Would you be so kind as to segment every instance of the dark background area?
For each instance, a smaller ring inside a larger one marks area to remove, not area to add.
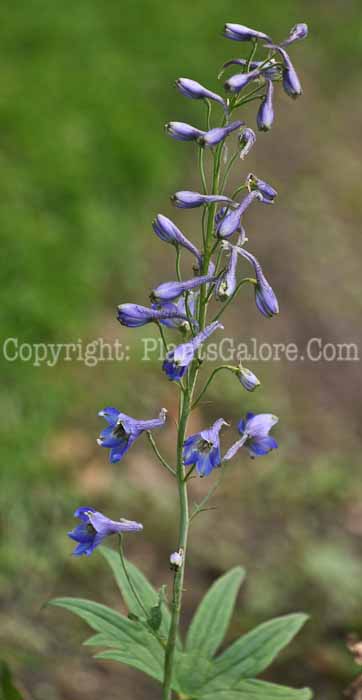
[[[172,85],[177,76],[191,77],[218,91],[216,72],[226,59],[245,54],[245,48],[220,37],[224,21],[240,22],[282,39],[297,20],[310,24],[310,37],[290,50],[304,87],[304,96],[294,103],[278,90],[275,128],[260,136],[250,158],[237,166],[235,184],[250,170],[274,185],[280,194],[274,208],[255,207],[246,220],[251,250],[259,257],[280,301],[281,315],[269,322],[257,313],[250,292],[244,292],[225,319],[226,333],[242,343],[255,336],[259,342],[296,342],[302,349],[314,336],[326,343],[361,343],[360,224],[362,205],[360,186],[362,7],[357,0],[266,2],[171,2],[78,0],[74,3],[17,0],[0,8],[0,231],[2,255],[1,324],[3,338],[18,338],[20,343],[86,343],[101,337],[112,342],[116,338],[131,348],[129,362],[103,362],[94,367],[62,360],[54,367],[1,359],[0,582],[0,654],[34,700],[62,700],[131,697],[135,700],[160,696],[155,685],[130,669],[91,659],[90,649],[79,647],[87,635],[86,626],[68,614],[42,607],[53,595],[80,595],[120,607],[118,592],[100,555],[74,560],[66,533],[73,525],[72,511],[80,504],[93,505],[113,517],[125,516],[145,523],[144,535],[127,539],[128,553],[157,586],[169,582],[168,557],[177,540],[176,492],[141,439],[122,463],[111,467],[95,441],[102,423],[96,412],[108,404],[139,418],[154,417],[162,406],[169,407],[169,426],[158,435],[163,451],[173,459],[177,392],[160,371],[160,361],[141,362],[143,330],[124,330],[115,321],[115,305],[128,301],[147,303],[149,288],[174,277],[172,251],[155,237],[150,224],[157,211],[170,216],[196,243],[199,235],[200,212],[175,212],[167,199],[174,190],[198,188],[193,146],[176,143],[164,136],[163,123],[174,118],[202,126],[203,106],[181,98]],[[243,564],[249,573],[230,632],[230,639],[269,617],[303,609],[312,620],[266,676],[273,681],[313,687],[319,700],[338,698],[357,672],[344,644],[348,633],[362,634],[362,576],[361,387],[359,362],[249,362],[264,385],[251,397],[226,376],[215,381],[207,402],[196,412],[190,430],[204,426],[220,415],[234,424],[246,410],[271,411],[281,417],[277,432],[280,450],[254,463],[241,454],[212,503],[218,508],[197,518],[191,539],[185,608],[186,622],[212,580],[234,564]],[[196,479],[191,484],[192,499],[200,499],[209,485]],[[254,127],[254,108],[250,105],[241,116]]]

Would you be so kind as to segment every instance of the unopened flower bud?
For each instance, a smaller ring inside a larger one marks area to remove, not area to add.
[[[176,207],[181,208],[194,208],[212,203],[224,202],[233,204],[233,201],[229,198],[225,196],[221,195],[206,195],[191,191],[177,191],[171,198],[171,200]]]
[[[225,110],[226,105],[225,100],[220,96],[204,87],[199,83],[191,79],[184,78],[180,78],[176,81],[176,85],[180,92],[185,96],[192,99],[209,99],[217,102],[222,105]]]
[[[298,40],[302,40],[308,36],[308,25],[305,23],[299,23],[294,25],[290,31],[287,39],[280,43],[281,46],[286,46]]]
[[[242,126],[244,122],[238,120],[223,128],[215,128],[203,134],[197,139],[201,146],[211,147],[215,146],[225,139],[228,135]]]
[[[257,126],[260,131],[266,131],[270,130],[272,126],[274,121],[274,117],[273,98],[274,89],[272,81],[268,79],[267,82],[267,88],[266,93],[260,105],[259,109],[257,113]]]
[[[253,391],[260,385],[260,381],[252,371],[241,366],[237,372],[237,375],[240,382],[244,388],[248,391]]]
[[[183,122],[172,121],[165,124],[165,129],[166,133],[176,140],[183,141],[194,141],[201,137],[205,132],[196,128],[195,128],[188,124]]]
[[[182,567],[183,563],[183,552],[181,548],[178,552],[175,552],[170,555],[170,565],[172,570],[176,572],[177,571]]]
[[[261,75],[261,71],[259,69],[255,69],[247,73],[236,74],[225,81],[224,86],[227,91],[234,93],[239,93],[246,85],[255,80]]]
[[[264,33],[247,27],[243,25],[232,23],[226,23],[224,27],[224,37],[237,41],[248,41],[261,39],[262,40],[271,41],[270,37]]]

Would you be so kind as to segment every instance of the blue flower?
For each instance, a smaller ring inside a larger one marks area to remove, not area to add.
[[[166,133],[176,140],[183,141],[194,141],[203,136],[205,132],[194,127],[186,123],[182,122],[173,121],[165,124],[165,129]]]
[[[207,195],[191,191],[179,191],[171,196],[171,200],[174,205],[179,208],[193,208],[214,203],[223,203],[234,204],[230,198],[222,195]]]
[[[259,191],[255,190],[248,193],[242,202],[234,209],[228,212],[217,224],[216,233],[219,238],[230,238],[236,231],[240,229],[240,220],[246,210],[255,199],[264,200],[262,195]]]
[[[215,321],[208,326],[191,340],[178,346],[167,354],[163,364],[163,369],[168,377],[172,381],[179,381],[185,374],[190,364],[194,358],[196,351],[207,338],[218,329],[223,329],[222,323]]]
[[[303,91],[301,85],[299,78],[290,58],[288,54],[281,46],[273,45],[265,45],[269,48],[274,49],[280,53],[283,59],[284,66],[282,72],[282,82],[284,90],[288,95],[294,99],[301,95]]]
[[[260,264],[254,256],[243,248],[238,247],[238,252],[253,265],[256,277],[255,292],[255,299],[258,310],[266,317],[271,317],[279,313],[279,306],[278,301],[274,292],[264,275]]]
[[[181,246],[189,251],[197,258],[199,267],[201,267],[202,262],[202,258],[201,254],[194,244],[190,242],[171,220],[167,217],[159,213],[152,224],[154,232],[162,241],[170,243],[176,246]]]
[[[206,476],[210,474],[213,469],[219,466],[221,462],[220,439],[219,434],[222,427],[228,424],[221,418],[214,423],[211,427],[191,436],[185,440],[183,448],[183,459],[185,466],[195,465],[197,471],[200,476]]]
[[[308,35],[308,25],[305,23],[298,23],[290,30],[288,38],[280,43],[280,46],[286,46],[298,40],[305,39]]]
[[[180,329],[188,332],[190,329],[189,317],[186,310],[186,295],[183,295],[173,302],[162,302],[157,304],[153,304],[154,307],[161,310],[172,309],[177,309],[179,313],[179,317],[166,318],[160,321],[161,324],[169,328]],[[198,330],[198,322],[195,317],[199,292],[188,291],[187,296],[187,302],[188,310],[194,330]]]
[[[222,105],[225,110],[226,104],[223,98],[217,94],[209,90],[196,81],[186,78],[180,78],[176,80],[176,87],[178,88],[182,95],[192,99],[207,99],[215,101]]]
[[[179,310],[177,306],[170,304],[166,307],[158,308],[150,308],[135,304],[128,303],[118,306],[117,313],[118,321],[124,326],[132,328],[144,326],[146,324],[152,322],[162,322],[168,320],[176,320],[181,323],[189,321],[188,320],[186,313]]]
[[[232,122],[232,123],[225,127],[214,128],[200,136],[198,139],[199,144],[205,147],[214,147],[222,141],[231,133],[241,127],[245,122],[239,121]]]
[[[81,524],[76,527],[70,532],[67,533],[69,537],[78,543],[72,554],[78,556],[85,555],[90,556],[96,547],[100,545],[105,538],[113,534],[120,534],[126,532],[138,532],[143,530],[143,525],[136,522],[124,519],[117,521],[113,521],[94,509],[89,507],[80,507],[75,511],[74,516],[82,521]]]
[[[252,458],[268,454],[271,450],[275,449],[279,446],[276,441],[269,433],[272,427],[278,422],[278,418],[274,415],[270,414],[259,414],[247,413],[245,420],[241,420],[238,425],[238,429],[242,437],[230,447],[222,461],[228,461],[234,457],[241,447],[247,447]]]
[[[271,41],[270,37],[264,33],[250,28],[246,26],[238,24],[232,23],[226,23],[224,26],[224,36],[229,39],[237,41],[248,41],[261,39],[262,40]]]
[[[258,79],[262,73],[259,68],[257,68],[247,73],[236,74],[225,81],[224,86],[227,91],[234,93],[238,93],[247,85],[254,80]]]
[[[152,430],[156,428],[161,427],[165,424],[167,413],[167,409],[162,409],[157,419],[143,421],[137,420],[125,414],[121,413],[114,407],[108,407],[99,412],[99,416],[103,417],[110,425],[101,432],[97,442],[100,446],[110,449],[110,462],[115,463],[120,461],[133,444],[144,431]]]
[[[254,131],[250,128],[246,127],[241,133],[239,137],[239,141],[241,148],[240,154],[240,158],[243,159],[248,155],[254,145],[256,141],[256,136]]]
[[[163,283],[153,290],[151,294],[151,298],[154,303],[172,301],[178,298],[183,293],[199,287],[206,283],[214,282],[214,267],[212,264],[211,271],[207,275],[199,276],[187,281],[175,281]]]
[[[257,123],[258,129],[262,131],[266,131],[270,130],[273,124],[274,120],[273,95],[274,89],[272,81],[269,78],[267,81],[267,88],[266,93],[261,103],[257,113]]]
[[[270,185],[256,176],[252,173],[249,173],[246,179],[246,183],[250,191],[254,191],[255,190],[259,191],[262,196],[263,203],[269,204],[273,203],[277,195],[277,191]]]

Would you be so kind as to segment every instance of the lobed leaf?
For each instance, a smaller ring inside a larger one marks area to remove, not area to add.
[[[126,576],[120,559],[120,555],[116,551],[106,547],[100,547],[99,550],[111,568],[128,610],[139,616],[144,617],[144,611],[133,593]],[[128,574],[137,593],[145,608],[148,612],[159,605],[159,594],[153,587],[141,571],[133,564],[129,561],[125,560]],[[162,603],[162,618],[160,624],[159,631],[162,636],[167,638],[171,618],[170,613],[164,601]]]
[[[309,617],[303,614],[291,614],[271,620],[260,625],[234,642],[224,653],[215,660],[212,673],[204,688],[211,691],[233,686],[244,678],[254,678],[268,667],[276,656],[290,641],[297,633]]]
[[[245,679],[238,684],[235,688],[210,692],[201,695],[199,700],[310,700],[313,695],[310,689],[306,688],[300,689],[295,689],[263,681],[252,679]]]
[[[197,651],[201,652],[204,657],[212,657],[222,642],[228,627],[232,614],[237,594],[246,572],[240,567],[236,567],[231,570],[219,578],[211,587],[202,600],[192,620],[188,633],[185,647],[188,652]]]
[[[154,663],[149,665],[148,674],[155,677],[155,668],[158,674],[164,665],[164,651],[160,643],[140,623],[134,622],[108,607],[92,601],[73,598],[60,598],[50,601],[50,604],[64,608],[76,614],[88,623],[90,627],[100,634],[93,636],[86,642],[90,645],[102,645],[105,643],[110,646],[118,645],[117,653],[131,659],[133,652],[136,660],[140,658],[152,658]],[[124,660],[123,663],[135,664]]]

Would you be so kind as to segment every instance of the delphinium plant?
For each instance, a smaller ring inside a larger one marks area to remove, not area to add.
[[[221,364],[205,375],[204,345],[210,337],[219,335],[223,328],[220,320],[243,286],[252,285],[256,306],[262,317],[270,318],[279,313],[278,301],[259,262],[250,250],[243,222],[245,211],[255,205],[272,205],[277,195],[274,188],[253,173],[244,174],[233,193],[225,193],[233,166],[246,158],[256,141],[256,133],[243,122],[242,106],[253,101],[258,105],[256,121],[259,132],[271,130],[274,119],[274,91],[279,82],[289,97],[296,98],[302,94],[301,84],[287,51],[290,44],[307,36],[307,25],[300,23],[293,27],[285,40],[277,44],[266,34],[238,24],[225,24],[224,36],[248,48],[243,57],[226,61],[219,76],[236,67],[237,73],[225,79],[225,97],[188,78],[179,78],[175,83],[182,96],[204,103],[206,110],[204,129],[173,120],[166,125],[166,133],[178,141],[193,142],[196,149],[201,182],[199,191],[179,191],[170,198],[178,209],[201,209],[201,234],[198,243],[191,242],[169,218],[159,213],[152,227],[158,238],[174,247],[176,262],[175,280],[159,284],[152,290],[150,307],[129,303],[118,306],[118,321],[131,329],[156,323],[161,335],[165,356],[162,368],[166,377],[174,383],[179,399],[175,461],[171,465],[161,453],[153,431],[165,426],[168,412],[164,409],[152,420],[137,420],[112,407],[103,409],[99,414],[107,423],[98,440],[100,446],[110,450],[110,463],[120,462],[140,436],[145,432],[155,456],[177,485],[179,505],[179,539],[169,561],[173,574],[172,593],[165,584],[158,593],[138,569],[125,558],[123,548],[125,533],[142,532],[142,524],[125,519],[114,521],[90,507],[79,507],[75,514],[80,522],[69,535],[77,543],[74,555],[89,555],[110,535],[118,535],[118,549],[100,547],[100,551],[110,565],[122,594],[128,617],[93,601],[70,598],[55,599],[52,603],[78,614],[96,633],[85,643],[102,649],[95,658],[112,660],[135,667],[158,681],[162,686],[162,700],[170,700],[174,695],[183,700],[280,700],[306,700],[312,696],[308,689],[291,689],[256,679],[307,620],[305,614],[291,614],[267,621],[239,638],[219,654],[244,572],[238,565],[213,584],[195,613],[185,639],[181,640],[179,630],[190,523],[206,508],[218,485],[216,479],[199,504],[189,508],[188,488],[190,476],[208,477],[215,469],[224,474],[230,460],[248,452],[252,458],[266,455],[278,445],[270,431],[279,419],[271,413],[247,413],[238,423],[239,438],[221,454],[220,433],[228,425],[222,417],[196,434],[188,434],[188,424],[191,413],[199,405],[215,375],[222,371],[234,376],[242,391],[253,392],[259,384],[257,377],[247,367]],[[181,256],[184,252],[189,257],[190,270],[187,280],[181,274]],[[242,258],[251,269],[250,276],[239,277],[238,269]],[[181,339],[170,346],[170,334]],[[236,148],[226,145],[236,137]]]

